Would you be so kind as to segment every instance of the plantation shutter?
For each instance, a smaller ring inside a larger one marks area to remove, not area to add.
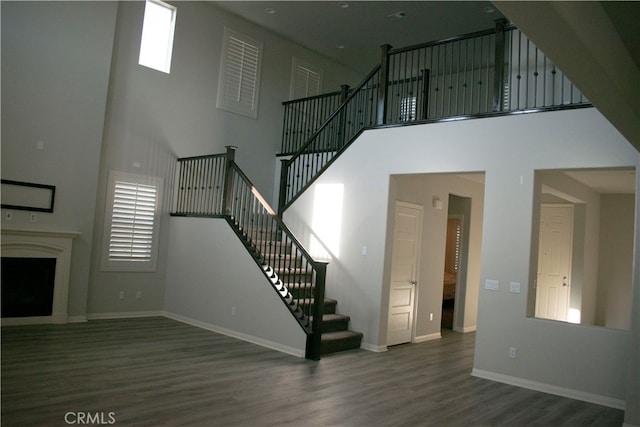
[[[225,28],[225,45],[223,50],[217,107],[222,109],[256,118],[258,105],[262,44]]]
[[[154,227],[157,197],[157,187],[152,185],[146,185],[121,181],[115,181],[111,228],[108,251],[108,261],[151,261],[154,235]]]
[[[322,71],[318,68],[310,64],[305,63],[294,57],[292,71],[291,82],[290,99],[297,99],[314,96],[321,94],[322,78]]]
[[[303,66],[297,65],[295,72],[295,83],[294,98],[300,98],[309,97],[318,95],[320,92],[320,75],[317,73]]]

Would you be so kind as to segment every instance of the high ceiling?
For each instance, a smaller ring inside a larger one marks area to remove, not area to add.
[[[340,1],[213,1],[216,5],[326,56],[364,74],[371,70],[380,61],[380,45],[387,44],[399,48],[496,27],[494,20],[504,17],[489,1],[367,1],[345,0]]]

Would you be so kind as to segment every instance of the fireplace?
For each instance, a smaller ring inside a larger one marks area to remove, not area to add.
[[[68,316],[67,310],[71,255],[73,238],[77,237],[80,233],[72,232],[16,229],[2,229],[2,325],[49,323],[66,323]]]

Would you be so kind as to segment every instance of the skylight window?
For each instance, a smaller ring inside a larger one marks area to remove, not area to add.
[[[170,71],[176,15],[177,9],[173,6],[158,0],[146,0],[139,58],[139,64],[168,74]]]

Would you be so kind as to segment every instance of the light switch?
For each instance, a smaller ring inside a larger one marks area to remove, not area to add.
[[[493,290],[495,291],[499,290],[499,281],[497,280],[492,280],[489,279],[485,280],[485,289],[489,290]]]
[[[518,282],[510,282],[510,292],[515,293],[520,293],[521,284]]]

